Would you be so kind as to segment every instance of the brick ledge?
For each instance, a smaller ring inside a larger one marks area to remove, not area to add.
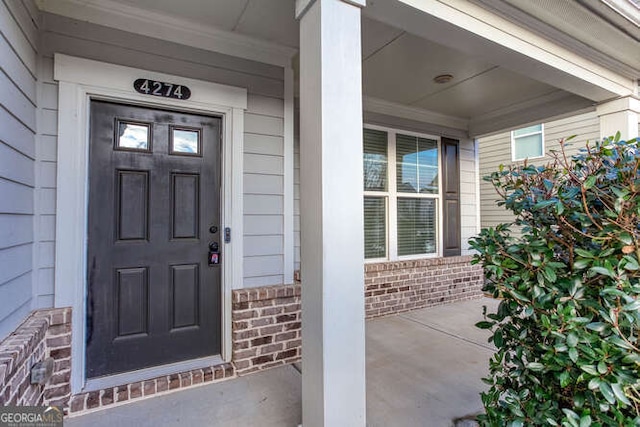
[[[199,386],[212,384],[237,377],[233,363],[223,363],[221,364],[177,373],[94,391],[82,393],[71,396],[69,407],[69,416],[73,417],[129,403],[134,403],[152,397],[159,396]]]
[[[283,285],[263,286],[255,288],[248,288],[234,289],[232,292],[232,302],[234,303],[260,301],[278,298],[284,298],[297,296],[301,296],[301,288],[300,284],[294,284],[290,285]]]
[[[460,256],[431,258],[423,258],[411,260],[393,261],[385,261],[377,263],[369,263],[365,264],[365,273],[380,271],[398,270],[401,269],[425,267],[462,264],[469,264],[473,259],[473,255],[464,255]]]

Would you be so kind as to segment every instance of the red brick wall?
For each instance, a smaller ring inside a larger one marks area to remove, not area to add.
[[[437,305],[475,298],[482,296],[483,274],[482,266],[470,264],[471,256],[452,257],[378,263],[365,265],[365,303],[366,317],[370,318]]]
[[[238,376],[259,370],[294,362],[300,359],[301,333],[301,297],[301,289],[299,285],[284,285],[249,289],[234,290],[232,297],[232,331],[233,351],[232,358]]]
[[[481,266],[471,266],[471,256],[453,257],[379,263],[365,265],[365,300],[366,318],[372,318],[420,308],[481,297],[483,282],[483,272]],[[301,355],[301,284],[284,286],[273,286],[233,291],[232,325],[233,361],[237,374],[241,375],[299,360]]]
[[[13,333],[0,343],[0,406],[11,405],[46,405],[65,406],[70,396],[70,360],[71,328],[71,308],[41,310],[33,312]],[[54,360],[54,370],[53,377],[44,385],[31,385],[30,380],[31,369],[34,364],[43,360],[51,356]]]

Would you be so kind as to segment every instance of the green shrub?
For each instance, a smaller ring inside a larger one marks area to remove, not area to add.
[[[562,149],[548,165],[540,167],[526,165],[501,169],[485,179],[491,181],[502,199],[500,203],[515,214],[522,234],[513,237],[507,224],[484,230],[470,244],[478,252],[473,262],[483,264],[487,278],[485,291],[502,300],[496,313],[485,314],[485,320],[475,326],[493,331],[491,340],[497,349],[489,362],[490,375],[483,380],[491,387],[481,396],[486,412],[478,417],[485,426],[636,426],[640,425],[640,223],[640,140],[620,141],[619,135],[581,150],[579,155],[567,158]]]

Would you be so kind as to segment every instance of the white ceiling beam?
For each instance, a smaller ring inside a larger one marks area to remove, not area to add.
[[[469,126],[469,120],[459,117],[451,116],[436,112],[405,105],[384,100],[365,96],[363,99],[363,111],[368,112],[382,114],[393,117],[397,117],[454,129],[467,131]]]
[[[130,6],[110,0],[102,0],[89,2],[85,0],[36,0],[38,7],[43,11],[125,31],[198,48],[278,66],[287,67],[291,65],[291,58],[296,54],[297,49],[284,46],[251,37],[159,13]]]
[[[589,100],[563,91],[559,90],[531,99],[472,118],[469,122],[469,136],[478,137],[538,123],[542,123],[566,114],[577,114],[578,111],[595,110],[595,104]]]

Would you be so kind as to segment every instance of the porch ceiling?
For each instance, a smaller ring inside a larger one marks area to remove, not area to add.
[[[394,105],[446,115],[468,122],[467,130],[474,136],[545,119],[549,117],[592,106],[592,101],[526,75],[520,70],[508,69],[504,60],[500,65],[496,60],[502,53],[488,56],[486,50],[456,49],[455,43],[447,43],[437,37],[431,38],[428,29],[421,35],[409,25],[399,25],[403,19],[386,18],[392,8],[399,10],[408,8],[402,2],[369,0],[362,19],[363,49],[363,92],[366,97],[388,103],[387,111],[392,111]],[[115,9],[119,5],[166,16],[170,18],[227,31],[295,49],[299,43],[298,23],[294,16],[294,0],[121,0],[99,0],[101,8],[110,3]],[[437,84],[432,79],[439,74],[452,74],[454,79],[444,84]],[[502,0],[491,3],[523,6],[527,1]],[[98,0],[68,0],[82,5],[97,4]],[[462,41],[459,33],[452,34],[458,44]],[[39,0],[40,5],[61,0]],[[470,41],[477,39],[474,35],[468,35]],[[471,0],[477,3],[486,0]]]

